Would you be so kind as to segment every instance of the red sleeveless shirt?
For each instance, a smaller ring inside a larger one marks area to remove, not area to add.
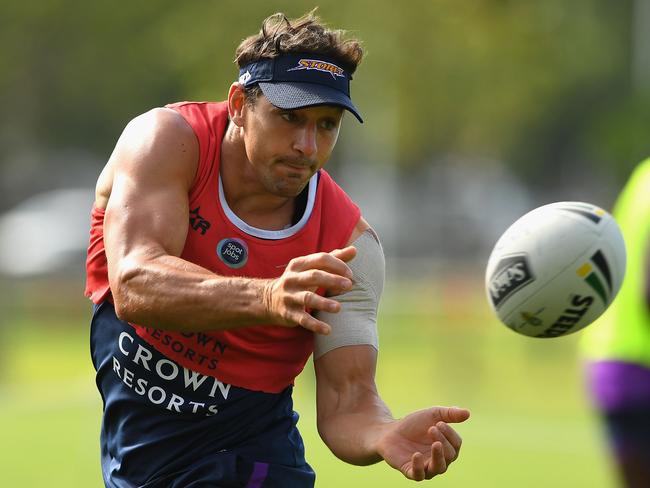
[[[199,164],[196,177],[188,196],[190,205],[189,230],[181,257],[223,276],[242,276],[258,278],[274,278],[280,276],[289,261],[295,257],[322,251],[327,252],[346,245],[360,217],[360,210],[325,171],[321,170],[312,179],[305,214],[297,224],[286,230],[269,232],[249,227],[231,212],[220,191],[219,171],[221,142],[227,126],[227,107],[225,103],[198,102],[184,102],[167,106],[182,115],[194,130],[199,144]],[[184,333],[157,329],[154,323],[147,327],[132,324],[138,335],[160,352],[187,369],[218,378],[221,382],[253,390],[276,393],[291,385],[304,366],[313,348],[313,334],[302,328],[290,328],[268,325],[227,330]],[[93,208],[91,216],[91,233],[86,266],[87,272],[86,294],[95,304],[111,298],[103,239],[103,209]]]

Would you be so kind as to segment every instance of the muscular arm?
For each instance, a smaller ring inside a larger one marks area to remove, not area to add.
[[[374,379],[376,365],[377,351],[371,346],[358,345],[334,349],[315,361],[315,367],[317,382],[317,391],[318,431],[323,440],[337,457],[351,464],[364,465],[375,463],[382,459],[377,450],[377,443],[382,430],[393,420],[391,413],[378,394]]]
[[[320,436],[333,453],[342,460],[352,464],[365,465],[385,460],[390,466],[402,472],[405,477],[415,480],[429,479],[446,471],[449,464],[457,458],[463,440],[448,423],[465,421],[469,416],[468,410],[452,407],[432,407],[414,412],[401,419],[394,419],[378,393],[374,380],[377,352],[372,346],[348,346],[332,350],[316,361],[318,428]]]
[[[367,430],[371,424],[376,432],[376,424],[392,421],[390,412],[379,396],[374,382],[377,354],[376,315],[379,298],[383,289],[384,267],[383,253],[374,233],[363,218],[357,225],[350,240],[358,249],[358,256],[348,264],[354,273],[355,285],[351,290],[337,298],[343,305],[342,313],[334,317],[327,317],[327,312],[318,314],[333,324],[334,330],[330,336],[316,338],[314,356],[317,381],[318,426],[321,437],[338,457],[353,464],[371,464],[381,459],[372,447],[375,443],[373,439],[357,438],[353,443],[347,438],[351,429]]]
[[[167,109],[157,109],[135,119],[126,127],[108,163],[112,178],[104,224],[104,234],[110,285],[118,316],[126,320],[143,324],[155,324],[160,327],[173,327],[181,324],[190,327],[219,323],[215,314],[226,310],[223,294],[213,292],[223,283],[209,271],[179,258],[188,231],[188,192],[197,167],[198,146],[191,129],[179,115]],[[234,303],[230,313],[236,314],[238,306],[250,305],[260,316],[260,289],[242,281],[236,294],[244,304]],[[219,316],[224,320],[235,319],[226,315]]]
[[[301,326],[317,332],[327,332],[329,327],[306,313],[304,308],[338,310],[339,304],[311,292],[318,287],[340,291],[348,286],[349,280],[343,276],[350,272],[344,262],[354,255],[354,248],[297,258],[290,263],[282,277],[274,280],[264,280],[224,277],[180,258],[188,229],[188,193],[196,172],[198,157],[198,143],[191,128],[180,115],[169,109],[155,109],[135,119],[126,127],[98,183],[97,204],[105,207],[104,236],[111,290],[118,317],[131,322],[175,330],[190,331],[226,328],[266,323],[289,326]],[[314,273],[313,269],[325,270],[319,274]]]
[[[337,457],[349,463],[363,465],[375,463],[383,459],[394,468],[400,470],[407,478],[417,480],[427,479],[444,472],[449,464],[456,459],[462,440],[447,423],[465,421],[470,414],[467,410],[455,408],[433,407],[415,412],[402,419],[394,419],[378,393],[374,380],[378,351],[371,345],[350,345],[332,349],[316,359],[318,430],[323,440]],[[383,256],[363,256],[363,252],[381,254],[381,247],[360,245],[358,259],[375,267],[383,267]],[[377,274],[375,269],[367,270],[359,269],[354,260],[349,263],[355,274],[354,278],[358,281]],[[370,293],[367,300],[376,308],[379,297],[372,297]],[[374,314],[365,314],[370,320],[374,320]],[[355,329],[368,330],[355,324]],[[381,286],[375,286],[376,290],[381,294]],[[368,344],[373,342],[369,334]],[[370,278],[369,283],[377,281]]]

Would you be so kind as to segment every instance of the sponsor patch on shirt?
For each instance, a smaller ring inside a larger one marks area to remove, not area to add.
[[[216,252],[220,259],[228,266],[232,268],[241,268],[246,264],[248,257],[248,248],[246,244],[243,240],[236,238],[227,238],[222,240],[218,243]]]

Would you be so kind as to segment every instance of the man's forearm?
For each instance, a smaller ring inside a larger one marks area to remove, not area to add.
[[[126,260],[111,281],[111,288],[118,316],[125,321],[169,330],[190,331],[225,329],[264,323],[267,318],[264,302],[264,290],[268,280],[220,276],[206,269],[174,256],[165,255],[144,260]]]

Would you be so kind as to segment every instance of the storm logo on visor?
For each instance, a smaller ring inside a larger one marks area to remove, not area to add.
[[[334,79],[337,77],[344,77],[344,70],[341,68],[331,63],[325,61],[310,59],[300,59],[298,62],[298,66],[289,69],[286,71],[311,70],[315,70],[331,74]]]

